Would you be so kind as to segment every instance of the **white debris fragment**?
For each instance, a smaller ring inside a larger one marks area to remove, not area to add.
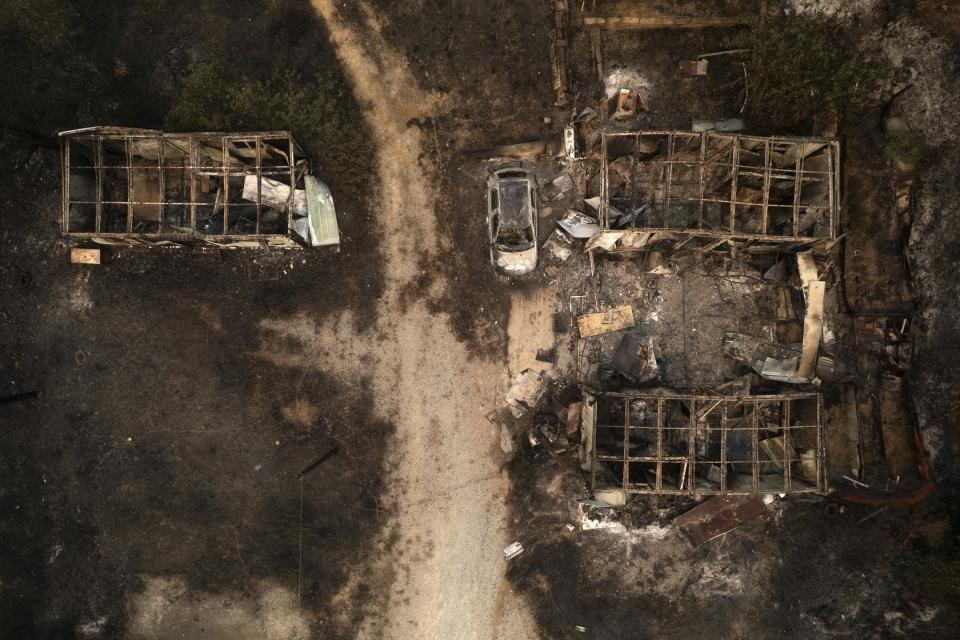
[[[506,402],[514,416],[519,418],[529,411],[535,411],[547,391],[548,379],[541,373],[530,369],[526,369],[515,377],[510,388],[505,397]]]
[[[521,554],[524,550],[522,544],[518,542],[514,542],[509,545],[503,549],[503,554],[506,559],[509,560]]]
[[[789,0],[785,8],[788,13],[792,10],[796,14],[808,14],[828,16],[843,21],[849,20],[859,15],[866,15],[875,10],[879,0]]]
[[[627,530],[623,524],[615,520],[611,510],[607,509],[602,510],[591,506],[589,503],[579,503],[580,517],[580,527],[582,531],[599,530],[605,530],[614,533],[625,533]]]
[[[663,540],[669,536],[674,531],[672,527],[668,526],[661,526],[657,524],[651,524],[637,529],[633,532],[636,537],[648,540]]]
[[[102,635],[106,628],[108,617],[102,616],[93,621],[78,624],[75,628],[76,634],[81,637],[97,637]]]
[[[595,219],[581,212],[574,210],[569,210],[563,218],[557,222],[560,227],[574,238],[583,239],[592,238],[600,229]]]
[[[605,87],[605,95],[609,99],[618,94],[621,89],[627,89],[641,94],[650,86],[650,82],[638,72],[632,69],[618,68],[610,72],[606,78],[604,83]]]
[[[544,253],[552,257],[561,262],[566,261],[572,253],[573,249],[573,243],[570,237],[560,229],[556,229],[544,244],[543,247]]]

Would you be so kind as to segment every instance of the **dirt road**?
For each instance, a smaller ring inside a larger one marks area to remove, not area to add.
[[[296,329],[302,341],[307,334],[320,363],[362,362],[372,371],[379,413],[398,427],[394,440],[389,442],[387,511],[393,521],[384,528],[383,551],[375,583],[392,583],[378,618],[367,620],[358,635],[371,638],[520,638],[536,636],[522,603],[508,591],[501,549],[506,545],[505,506],[508,479],[500,469],[499,430],[483,417],[495,406],[495,390],[507,380],[503,362],[477,360],[455,337],[445,314],[432,315],[422,303],[403,304],[402,293],[445,242],[437,236],[435,214],[436,195],[421,157],[421,132],[407,123],[426,114],[430,101],[418,88],[402,56],[388,47],[380,36],[377,17],[363,4],[364,20],[344,20],[331,0],[314,0],[314,6],[325,21],[378,146],[382,210],[377,217],[383,239],[386,285],[374,331],[350,336],[347,321],[317,327],[306,317]],[[372,582],[367,572],[353,578],[347,592]]]

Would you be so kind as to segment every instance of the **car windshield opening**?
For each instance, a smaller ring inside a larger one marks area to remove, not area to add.
[[[530,249],[534,246],[533,231],[529,226],[524,228],[500,228],[496,242],[498,249],[505,251],[521,251]]]

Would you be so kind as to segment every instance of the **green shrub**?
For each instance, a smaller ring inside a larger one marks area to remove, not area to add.
[[[920,162],[927,156],[929,149],[922,139],[914,133],[909,131],[893,131],[888,136],[886,150],[888,158],[894,161],[898,161],[908,165],[914,165]]]
[[[0,6],[0,19],[6,28],[19,32],[29,44],[44,52],[54,52],[74,43],[81,33],[79,14],[74,6],[64,0],[5,0]]]
[[[4,60],[0,70],[0,122],[5,127],[45,138],[57,129],[77,127],[77,115],[102,95],[106,81],[85,41],[87,34],[84,18],[70,0],[0,0],[0,60]]]
[[[198,61],[192,65],[181,87],[174,92],[164,126],[171,131],[247,131],[290,130],[312,157],[338,158],[337,162],[324,168],[324,173],[337,172],[340,178],[358,186],[365,185],[374,170],[373,149],[365,129],[362,115],[349,92],[349,87],[334,77],[323,73],[305,74],[293,69],[283,70],[265,79],[255,78],[216,62]]]

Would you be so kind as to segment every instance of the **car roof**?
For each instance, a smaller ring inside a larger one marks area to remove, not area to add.
[[[498,186],[500,223],[502,228],[524,228],[531,225],[529,182],[530,181],[526,179],[500,181]]]

